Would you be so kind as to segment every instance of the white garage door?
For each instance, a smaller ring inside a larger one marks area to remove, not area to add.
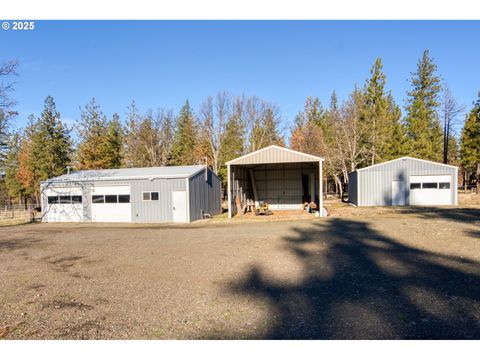
[[[430,175],[428,176],[410,176],[410,205],[423,205],[427,206],[434,205],[449,205],[453,204],[452,197],[452,177],[449,175],[436,175],[434,176]]]
[[[50,222],[79,222],[83,221],[83,217],[82,192],[81,188],[51,188],[46,190],[47,202],[46,207],[44,210],[44,220]]]
[[[91,194],[91,200],[92,222],[131,222],[130,186],[125,186],[98,186],[92,187]]]

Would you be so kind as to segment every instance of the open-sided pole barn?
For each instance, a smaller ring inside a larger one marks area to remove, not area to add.
[[[322,172],[323,158],[273,145],[227,162],[228,190],[228,213],[229,219],[238,212],[236,202],[237,198],[243,203],[249,201],[266,201],[272,210],[289,210],[302,209],[305,202],[313,202],[318,205],[320,216],[323,216],[323,176]]]

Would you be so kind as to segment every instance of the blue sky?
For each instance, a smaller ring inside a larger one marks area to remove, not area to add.
[[[408,79],[424,49],[428,48],[438,67],[439,73],[448,84],[459,101],[469,107],[480,89],[480,46],[480,22],[454,21],[417,22],[409,21],[168,21],[37,21],[33,31],[0,31],[0,61],[18,59],[20,64],[14,97],[18,102],[17,110],[21,113],[14,125],[17,129],[24,126],[29,113],[40,114],[46,95],[53,95],[63,119],[72,124],[79,118],[79,107],[94,96],[106,115],[110,116],[117,111],[123,118],[130,103],[134,99],[141,110],[171,107],[176,113],[188,97],[194,109],[208,96],[224,90],[236,94],[257,95],[278,105],[285,123],[289,125],[303,106],[307,96],[318,96],[327,106],[332,90],[336,90],[340,99],[344,99],[356,84],[362,86],[376,57],[382,58],[387,79],[387,88],[391,90],[396,100],[402,105],[409,87]]]

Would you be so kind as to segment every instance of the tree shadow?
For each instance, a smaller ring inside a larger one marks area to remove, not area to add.
[[[28,239],[4,239],[0,240],[0,252],[5,251],[12,251],[21,249],[30,248],[35,246],[41,241],[39,240],[32,239],[26,238]]]
[[[461,208],[439,207],[407,207],[399,210],[401,214],[412,214],[422,218],[427,218],[429,219],[436,218],[466,223],[473,223],[480,222],[480,208]]]
[[[295,283],[287,283],[276,280],[258,266],[252,266],[247,274],[239,281],[233,283],[225,290],[239,296],[244,296],[268,303],[269,316],[264,329],[251,331],[246,337],[269,339],[480,339],[480,263],[456,257],[443,255],[406,246],[376,231],[365,222],[342,219],[331,219],[326,222],[316,223],[314,228],[296,228],[294,236],[285,238],[285,246],[303,265],[303,279]],[[230,333],[214,337],[235,338],[240,334]]]

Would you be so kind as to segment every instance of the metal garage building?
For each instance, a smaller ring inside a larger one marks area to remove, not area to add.
[[[322,170],[323,158],[272,145],[227,162],[228,186],[228,213],[230,218],[237,213],[235,199],[238,195],[242,200],[249,199],[256,201],[266,201],[272,210],[283,210],[302,209],[303,203],[312,201],[319,205],[321,217],[323,213],[323,207]]]
[[[363,168],[350,173],[348,177],[349,181],[348,189],[349,201],[358,206],[387,206],[418,205],[422,206],[439,205],[457,205],[457,181],[458,167],[409,157],[403,157],[394,160]]]
[[[214,215],[221,213],[221,181],[211,170],[204,166],[174,166],[168,167],[134,168],[80,171],[47,180],[41,184],[43,220],[49,222],[125,222],[146,223],[169,222],[189,222],[203,218],[204,214]]]

